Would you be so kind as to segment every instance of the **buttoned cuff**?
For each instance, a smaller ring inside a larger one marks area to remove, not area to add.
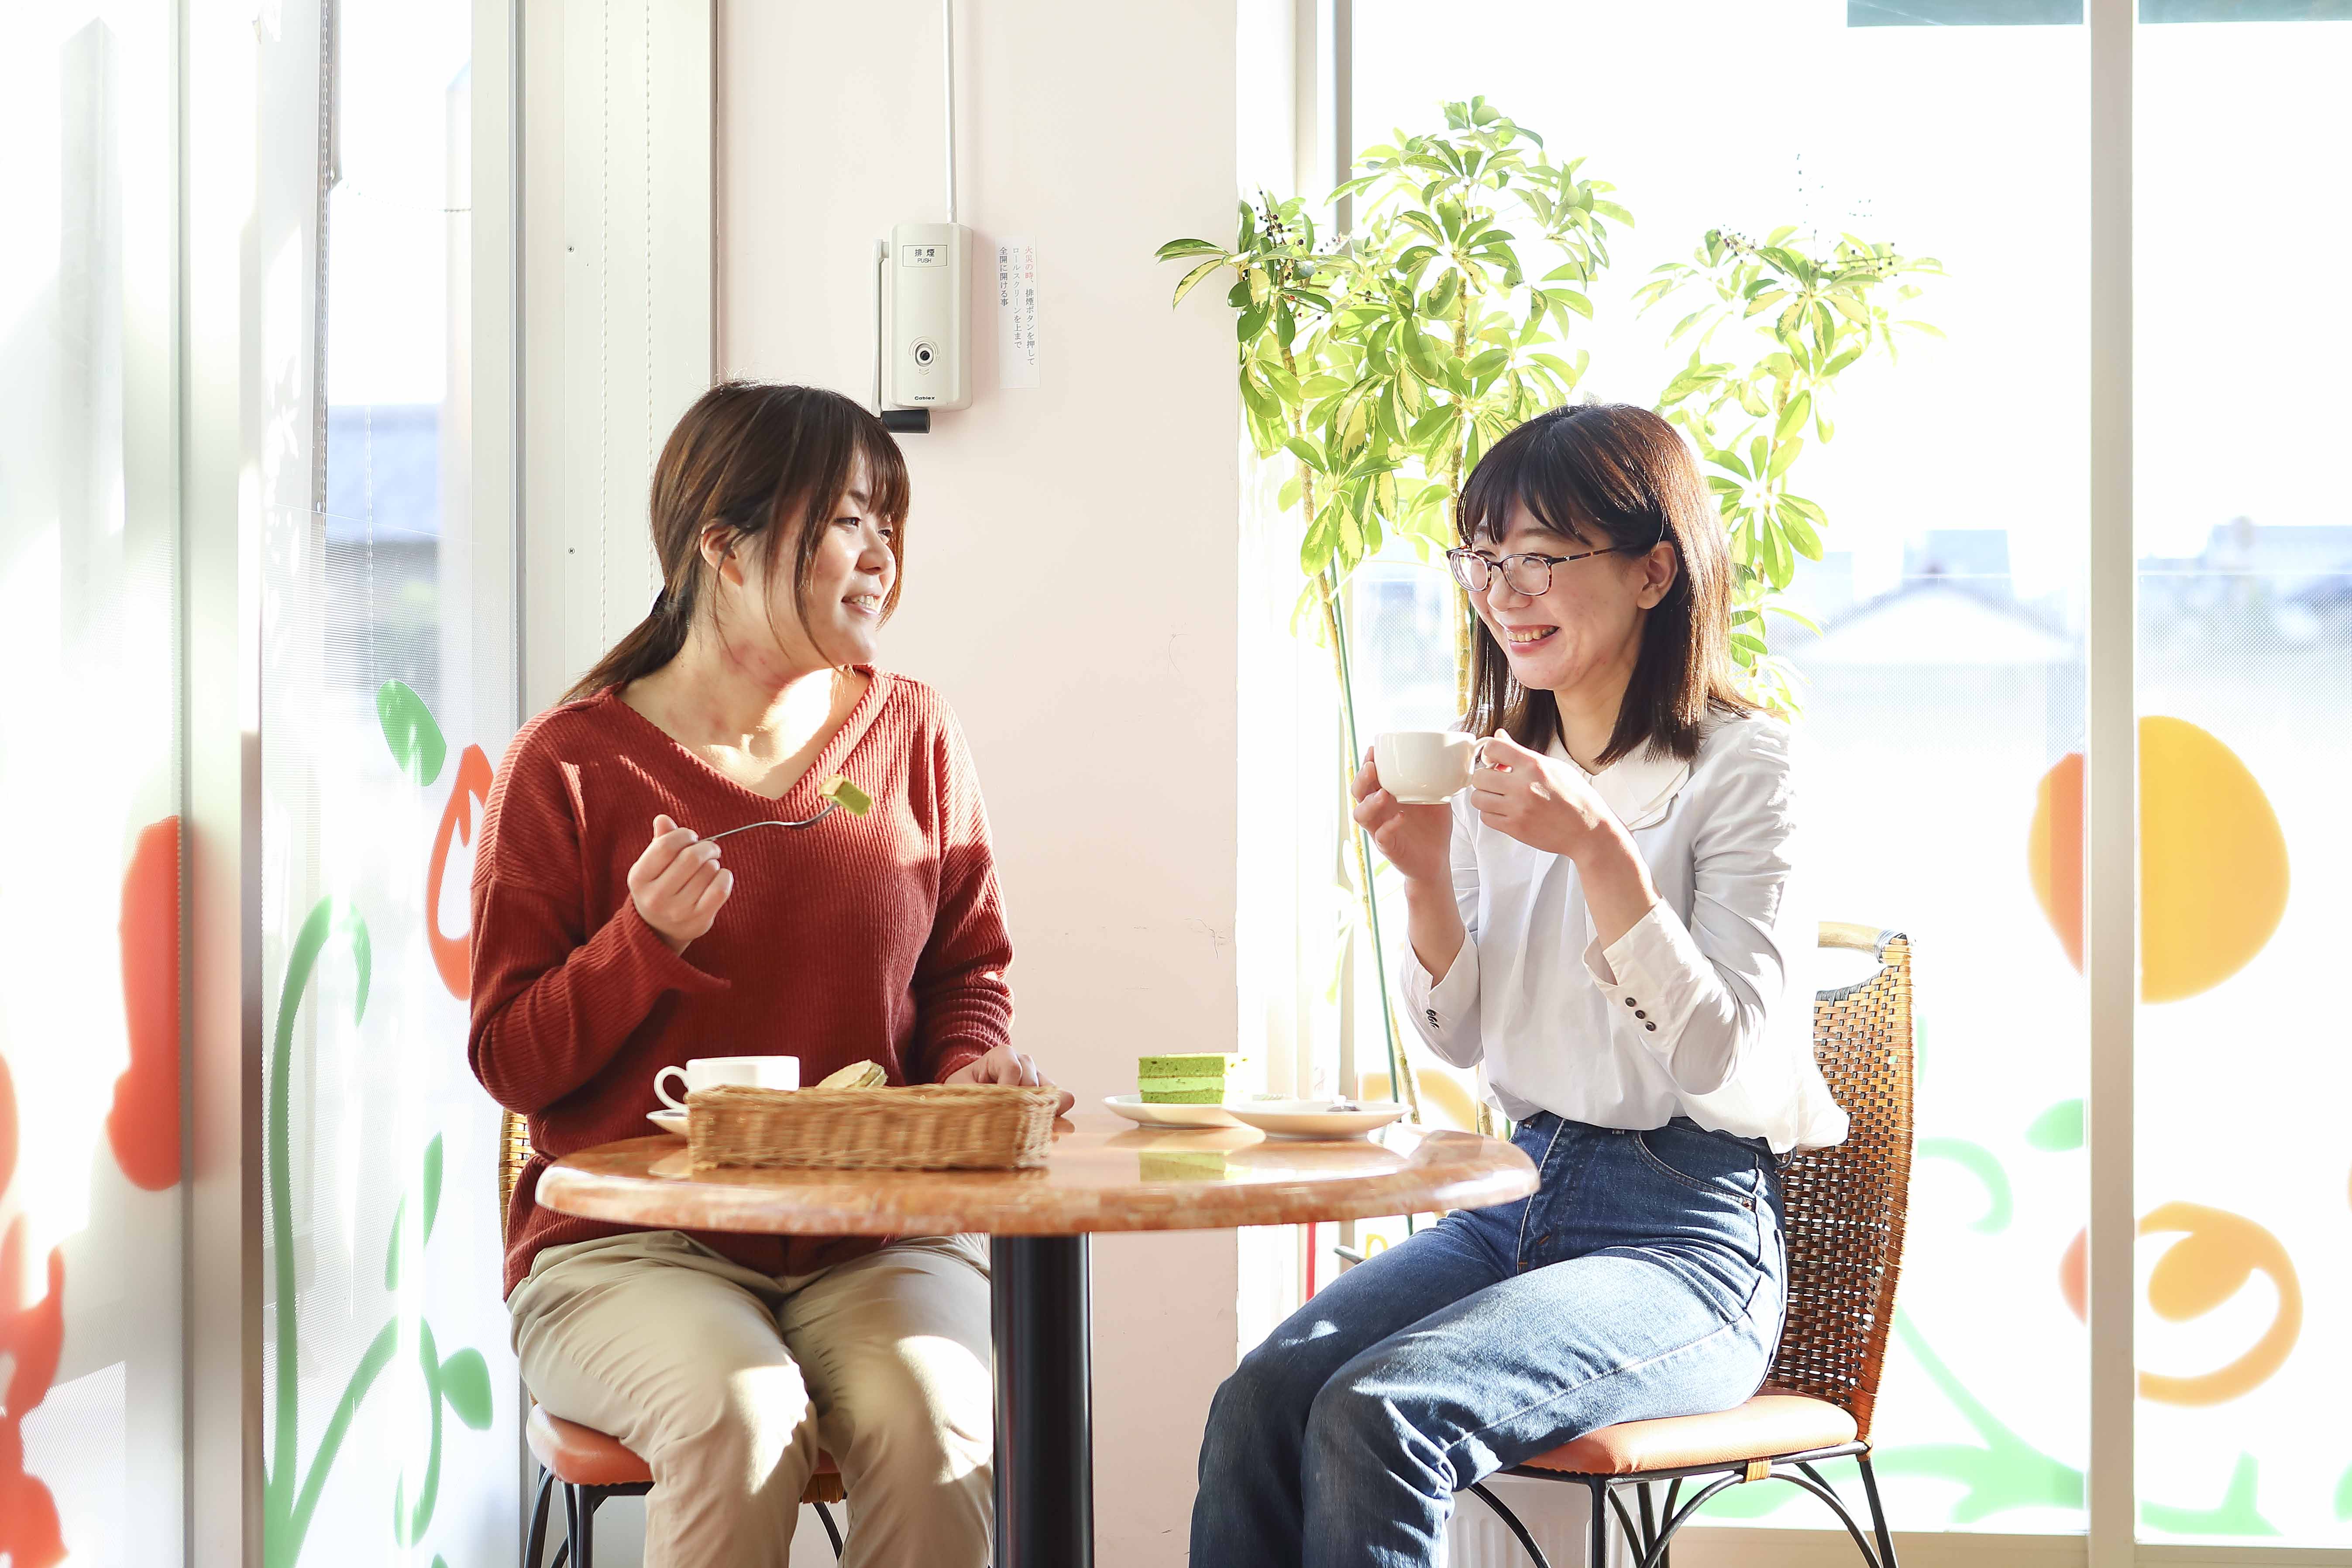
[[[1440,1038],[1475,1011],[1478,994],[1477,944],[1466,935],[1444,980],[1434,981],[1409,942],[1404,943],[1402,966],[1404,994],[1408,1006],[1425,1032]]]
[[[1707,963],[1686,929],[1662,900],[1616,942],[1603,950],[1595,932],[1583,952],[1586,968],[1610,1002],[1618,1025],[1652,1048],[1663,1053],[1673,1046],[1693,1002],[1689,977]]]

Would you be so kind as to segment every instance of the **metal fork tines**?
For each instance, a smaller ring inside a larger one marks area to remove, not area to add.
[[[752,828],[762,827],[779,827],[792,829],[806,828],[825,817],[837,808],[838,802],[828,801],[818,812],[804,819],[797,821],[773,820],[746,824],[717,833],[703,836],[701,842],[709,842]]]

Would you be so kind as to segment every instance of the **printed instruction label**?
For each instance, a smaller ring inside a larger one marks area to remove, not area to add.
[[[1006,389],[1033,388],[1038,386],[1037,283],[1035,248],[1029,241],[1007,238],[998,243],[996,269],[999,298],[999,350],[1000,386]]]

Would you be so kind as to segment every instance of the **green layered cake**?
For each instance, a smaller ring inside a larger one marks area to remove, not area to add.
[[[1139,1064],[1139,1098],[1145,1103],[1182,1104],[1218,1104],[1225,1099],[1228,1072],[1235,1058],[1226,1054],[1183,1054],[1140,1057]]]

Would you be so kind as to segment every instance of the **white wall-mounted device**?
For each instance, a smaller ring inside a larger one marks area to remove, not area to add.
[[[962,409],[971,404],[970,343],[971,230],[951,221],[945,224],[901,224],[893,228],[886,267],[888,299],[886,318],[886,389],[889,406],[909,409]]]
[[[964,409],[971,402],[970,330],[971,231],[957,222],[953,0],[941,0],[946,216],[945,223],[901,223],[877,248],[875,404],[885,423],[895,431],[928,430],[930,411]]]

